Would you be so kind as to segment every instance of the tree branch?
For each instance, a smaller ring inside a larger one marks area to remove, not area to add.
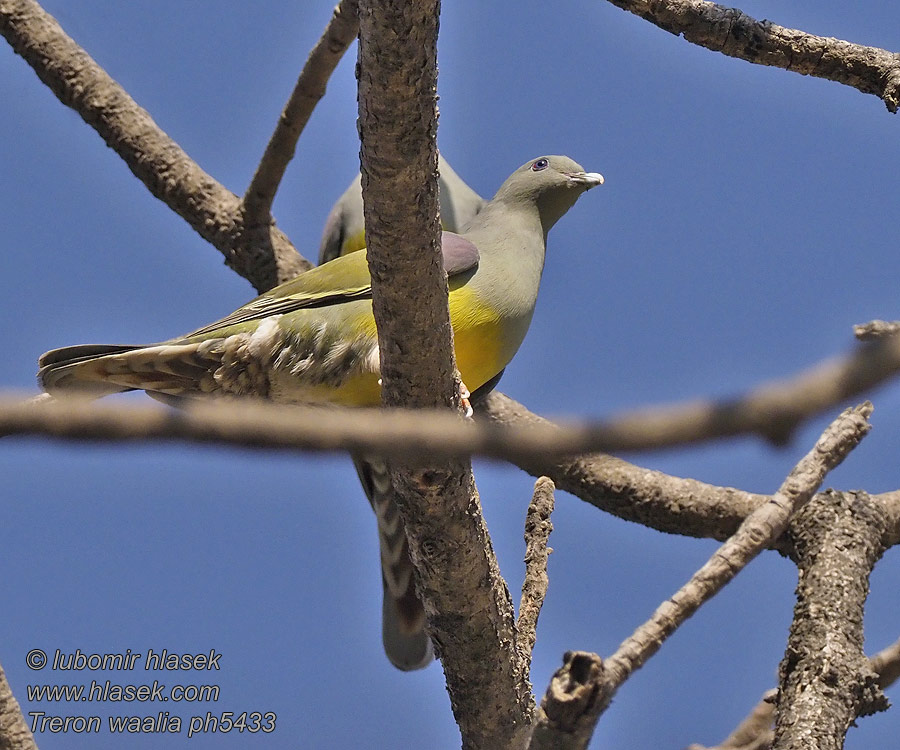
[[[310,53],[242,201],[246,219],[252,225],[268,222],[275,195],[289,163],[293,158],[297,142],[319,100],[324,96],[328,80],[346,50],[358,34],[357,0],[340,0],[322,36]]]
[[[548,477],[540,477],[536,482],[531,502],[527,511],[524,536],[526,544],[525,562],[526,568],[521,595],[518,618],[516,624],[516,647],[521,675],[529,675],[533,650],[536,640],[537,623],[549,584],[547,569],[549,555],[553,550],[547,545],[552,528],[551,517],[554,507],[554,485]]]
[[[885,523],[880,507],[863,492],[825,492],[793,521],[790,530],[799,571],[796,606],[785,655],[781,663],[773,748],[779,750],[803,746],[814,746],[822,750],[843,748],[846,731],[855,719],[887,708],[887,702],[878,685],[878,679],[863,651],[863,616],[870,572],[882,554]]]
[[[225,256],[225,262],[262,292],[310,267],[309,262],[300,257],[287,238],[268,217],[263,223],[250,224],[245,219],[239,198],[201,169],[105,71],[61,29],[58,23],[33,0],[0,0],[0,33],[63,103],[77,112],[125,162],[128,167],[153,195],[165,203]]]
[[[529,750],[582,750],[587,747],[593,733],[595,722],[592,718],[603,677],[603,663],[599,656],[589,652],[571,651],[564,654],[562,667],[554,673],[547,690],[536,713],[534,730],[529,745]]]
[[[608,0],[613,4],[697,45],[757,64],[778,67],[805,75],[827,79],[853,87],[864,93],[873,94],[882,99],[890,112],[895,114],[900,104],[900,57],[895,53],[878,48],[860,45],[828,37],[820,37],[798,30],[786,28],[765,20],[760,22],[736,9],[701,0]]]
[[[777,492],[770,500],[747,517],[738,530],[680,590],[656,610],[650,619],[621,644],[615,653],[606,660],[592,679],[596,692],[585,705],[585,715],[574,724],[580,737],[586,724],[593,727],[622,684],[659,649],[664,641],[704,603],[710,599],[757,555],[779,537],[786,528],[792,515],[808,503],[828,472],[838,465],[868,432],[871,405],[867,403],[847,410],[826,429],[814,447],[795,467]]]
[[[358,65],[362,187],[368,256],[373,292],[373,309],[378,330],[383,403],[390,406],[459,408],[459,384],[454,361],[447,298],[447,279],[441,262],[437,170],[436,48],[439,0],[361,0],[359,7],[360,36]],[[468,460],[431,461],[426,467],[403,459],[390,463],[392,485],[406,530],[419,594],[425,606],[429,631],[442,661],[452,706],[465,748],[514,748],[522,744],[530,726],[533,696],[517,669],[514,616],[511,599],[496,562]]]
[[[513,461],[521,468],[534,476],[545,475],[552,479],[557,488],[570,493],[606,512],[660,531],[704,538],[727,539],[753,510],[766,502],[768,496],[671,476],[639,467],[617,458],[601,454],[588,454],[565,459],[539,458]],[[497,425],[520,426],[549,426],[549,421],[530,412],[521,404],[495,391],[485,398],[477,415]]]
[[[33,736],[7,681],[4,669],[0,665],[0,750],[38,750]]]
[[[856,338],[862,341],[870,341],[885,336],[890,336],[900,333],[900,321],[892,321],[874,320],[867,323],[854,326],[854,334]]]

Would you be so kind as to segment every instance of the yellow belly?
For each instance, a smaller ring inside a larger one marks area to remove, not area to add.
[[[457,365],[466,388],[473,392],[500,372],[508,363],[519,346],[524,330],[520,332],[518,325],[511,325],[490,308],[484,305],[468,287],[463,286],[451,291],[449,300],[450,304],[451,323],[454,330],[454,345]],[[308,386],[303,389],[307,400],[335,403],[352,406],[375,406],[381,404],[379,377],[378,373],[362,372],[351,376],[339,386]]]

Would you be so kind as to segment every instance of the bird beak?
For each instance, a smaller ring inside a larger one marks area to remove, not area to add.
[[[604,183],[604,179],[602,175],[598,173],[584,172],[577,172],[568,174],[570,179],[576,184],[585,186],[585,189],[588,190]]]

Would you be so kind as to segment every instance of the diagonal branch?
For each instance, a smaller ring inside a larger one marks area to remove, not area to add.
[[[310,267],[309,263],[299,256],[287,238],[270,220],[251,225],[245,219],[239,198],[201,169],[105,71],[33,0],[0,0],[0,33],[62,102],[77,112],[123,160],[154,196],[160,199],[225,256],[226,264],[250,281],[259,292],[264,291]]]
[[[807,420],[868,391],[900,374],[900,335],[881,335],[857,346],[848,354],[823,361],[791,377],[767,382],[738,397],[722,401],[697,401],[670,405],[656,405],[609,418],[593,428],[597,430],[596,451],[612,452],[653,450],[741,435],[758,435],[777,445],[785,445],[800,425]]]
[[[768,500],[767,496],[724,487],[718,487],[695,480],[676,477],[642,468],[617,458],[602,454],[590,454],[572,458],[515,460],[516,465],[535,477],[545,475],[552,479],[557,488],[570,493],[606,512],[664,532],[723,540],[733,534],[747,515]],[[548,426],[550,421],[532,413],[523,405],[498,392],[493,392],[482,401],[479,415],[493,423],[511,426]]]
[[[657,609],[648,621],[640,627],[606,660],[586,687],[593,687],[592,699],[584,704],[584,712],[565,727],[555,727],[549,719],[556,711],[553,705],[559,697],[550,691],[545,695],[537,721],[541,736],[551,732],[589,738],[598,719],[608,706],[620,686],[661,647],[664,641],[704,603],[710,599],[786,529],[792,515],[809,502],[828,472],[837,466],[870,430],[868,420],[872,407],[867,403],[847,410],[828,427],[811,451],[796,465],[778,491],[770,500],[747,517],[738,530],[683,587]]]
[[[341,0],[323,34],[309,55],[243,199],[247,221],[252,225],[268,222],[273,201],[288,164],[294,155],[297,142],[316,105],[325,93],[327,81],[349,46],[358,34],[357,0]]]
[[[758,21],[739,10],[703,0],[608,0],[613,4],[697,45],[757,64],[777,67],[841,83],[881,98],[890,112],[895,113],[900,105],[900,58],[896,53],[833,38],[816,36],[799,30],[786,28],[765,20]]]

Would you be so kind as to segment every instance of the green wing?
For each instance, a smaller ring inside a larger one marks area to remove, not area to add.
[[[218,332],[225,328],[275,315],[289,313],[302,309],[328,306],[350,301],[371,298],[371,282],[366,252],[360,251],[341,256],[314,268],[256,298],[224,318],[194,331],[181,339],[186,339]],[[478,265],[480,256],[477,247],[465,238],[450,232],[442,232],[441,246],[444,269],[451,278],[472,272]]]
[[[352,300],[371,298],[371,281],[365,252],[357,252],[333,260],[311,269],[259,296],[227,316],[192,332],[183,338],[206,335],[231,326],[276,315],[283,314],[306,308],[322,307]]]

